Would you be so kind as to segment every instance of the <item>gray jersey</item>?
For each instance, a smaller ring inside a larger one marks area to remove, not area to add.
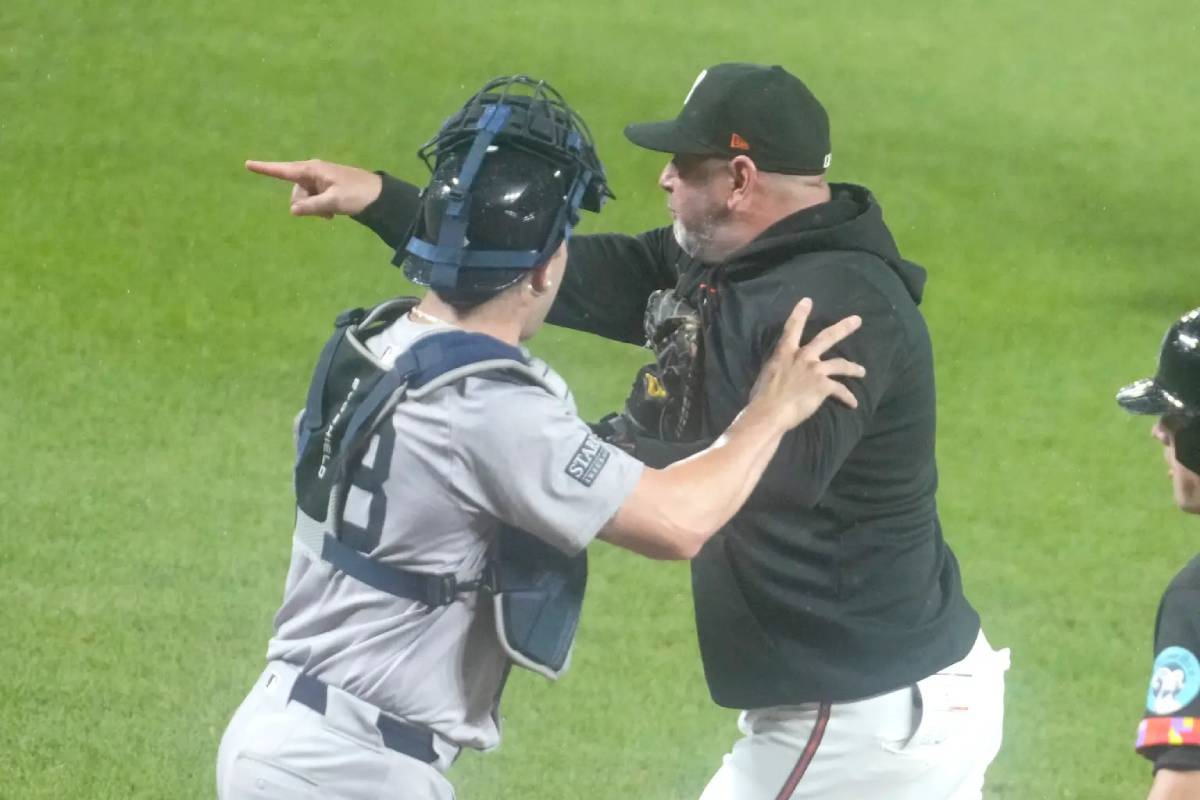
[[[558,390],[555,396],[537,386],[472,376],[418,399],[404,400],[374,435],[347,495],[343,526],[372,545],[371,558],[402,569],[455,574],[459,580],[475,579],[485,567],[490,543],[503,522],[521,528],[569,554],[584,549],[630,494],[644,469],[637,460],[600,442],[580,419],[564,382],[543,363],[534,361]],[[508,665],[497,637],[490,599],[469,593],[450,605],[430,611],[425,605],[377,591],[311,557],[303,547],[294,543],[291,564],[267,657],[286,661],[407,721],[430,728],[457,745],[487,750],[500,740],[493,713]],[[419,337],[440,329],[402,318],[367,343],[372,352],[388,366]]]

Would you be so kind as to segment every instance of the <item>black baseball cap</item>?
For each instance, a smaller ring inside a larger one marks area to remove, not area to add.
[[[1200,307],[1186,314],[1171,326],[1162,343],[1156,375],[1125,386],[1117,394],[1117,402],[1131,413],[1156,415],[1173,414],[1200,417]]]
[[[762,171],[804,175],[821,174],[829,167],[831,155],[828,117],[824,108],[804,83],[781,67],[742,63],[726,63],[707,68],[698,76],[678,116],[670,121],[629,124],[624,131],[629,140],[643,148],[667,153],[729,157],[748,155]]]

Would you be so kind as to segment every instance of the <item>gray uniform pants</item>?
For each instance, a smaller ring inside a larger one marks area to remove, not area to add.
[[[230,722],[221,741],[217,762],[217,793],[220,800],[454,800],[454,790],[441,772],[453,759],[453,752],[446,752],[437,764],[430,765],[385,747],[375,723],[379,709],[342,691],[330,687],[325,715],[288,699],[297,672],[294,667],[274,661],[268,665]]]

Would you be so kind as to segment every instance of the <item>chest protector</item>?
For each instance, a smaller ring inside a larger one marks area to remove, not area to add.
[[[431,333],[419,339],[387,369],[365,346],[366,339],[382,331],[417,303],[413,298],[389,301],[369,311],[357,309],[343,313],[335,323],[336,329],[320,356],[298,426],[295,489],[297,507],[295,539],[316,559],[377,590],[425,604],[431,610],[454,603],[466,592],[491,594],[499,641],[513,662],[554,680],[566,669],[581,610],[587,575],[586,551],[569,557],[528,533],[504,525],[494,542],[484,573],[469,581],[459,581],[454,574],[412,571],[371,557],[374,544],[344,532],[342,517],[347,493],[378,426],[389,419],[399,403],[416,399],[470,376],[521,381],[554,392],[520,350],[486,335],[457,331]]]

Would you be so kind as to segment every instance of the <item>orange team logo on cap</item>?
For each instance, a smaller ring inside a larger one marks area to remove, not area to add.
[[[750,150],[750,145],[743,137],[736,133],[732,133],[729,148],[747,151]]]

